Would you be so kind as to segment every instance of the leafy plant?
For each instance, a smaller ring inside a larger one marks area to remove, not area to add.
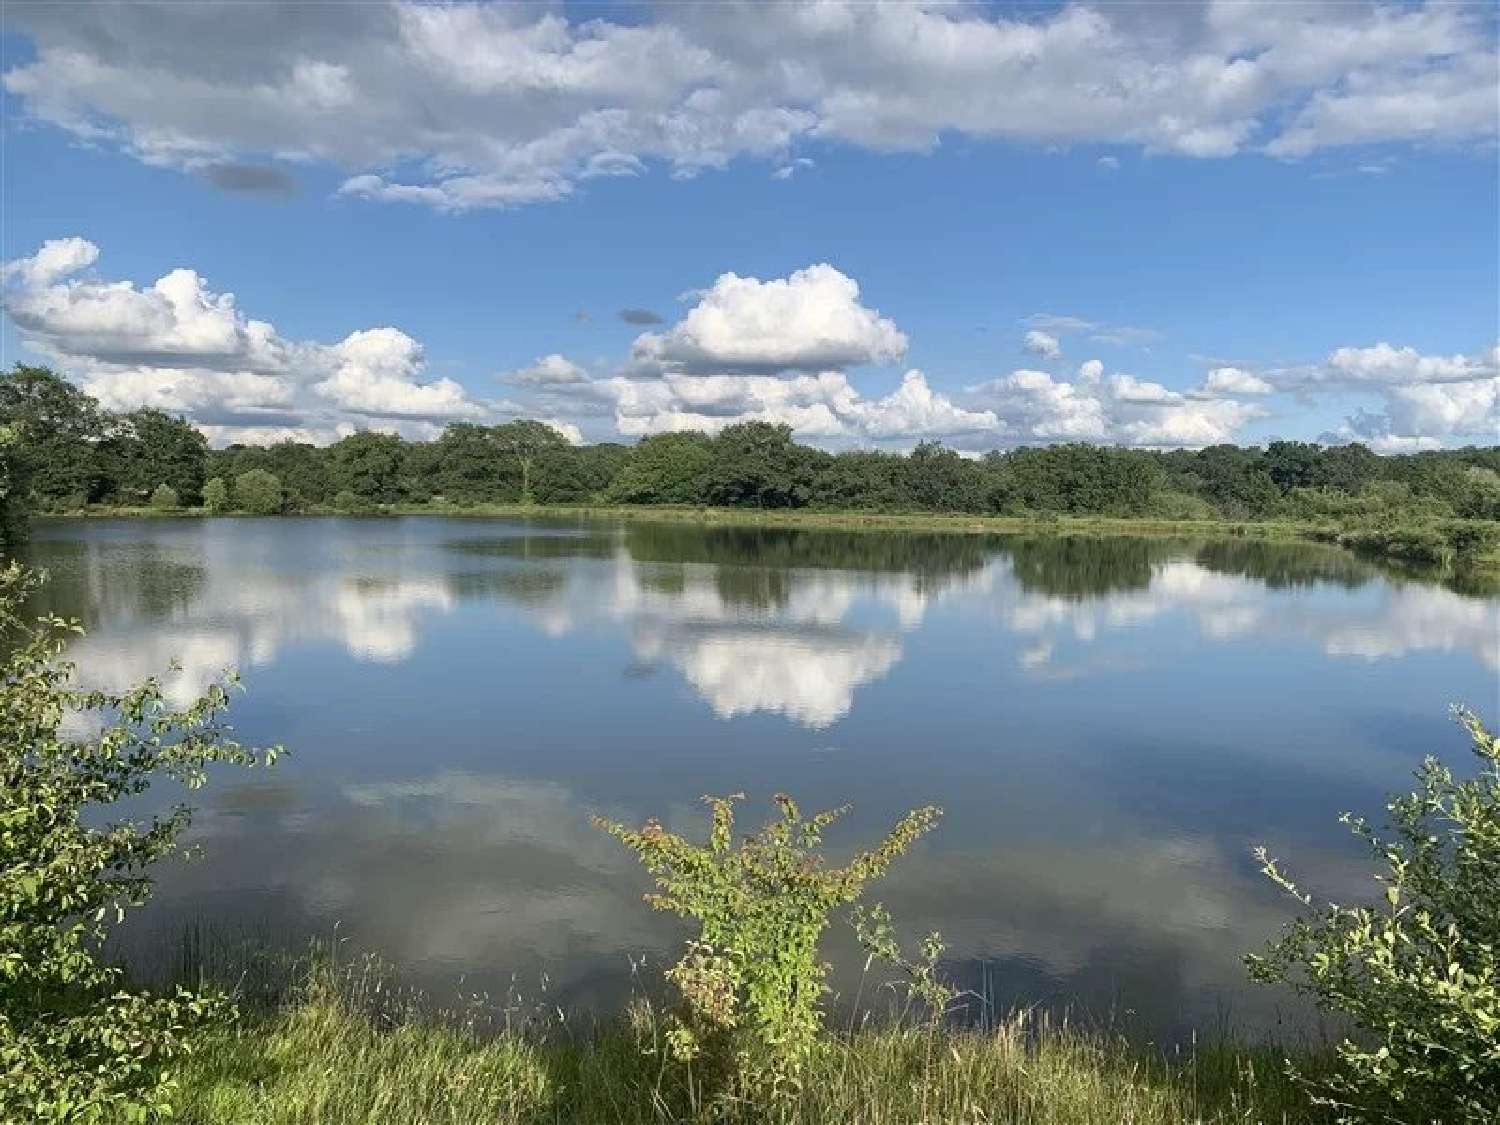
[[[1381,906],[1313,905],[1313,897],[1298,887],[1260,847],[1256,853],[1269,877],[1307,908],[1266,955],[1247,958],[1252,975],[1263,982],[1287,982],[1314,997],[1320,1007],[1351,1019],[1359,1034],[1339,1044],[1340,1068],[1330,1079],[1306,1081],[1318,1102],[1335,1108],[1346,1122],[1405,1122],[1423,1125],[1492,1125],[1500,1111],[1500,741],[1472,713],[1456,711],[1482,765],[1477,777],[1461,780],[1435,758],[1427,758],[1417,773],[1418,789],[1388,802],[1391,836],[1381,836],[1362,818],[1346,814],[1341,819],[1367,843],[1386,871],[1376,877],[1385,887]]]
[[[334,498],[333,503],[334,508],[339,512],[355,514],[370,513],[377,510],[375,504],[363,497],[348,489],[339,491]]]
[[[163,997],[129,990],[119,969],[103,964],[98,950],[108,927],[150,895],[152,866],[173,852],[190,816],[184,806],[142,821],[102,819],[117,801],[144,793],[158,777],[198,787],[210,762],[268,763],[276,752],[248,750],[231,740],[221,718],[227,702],[226,685],[216,683],[197,701],[182,710],[169,706],[155,678],[117,695],[72,688],[73,666],[62,658],[68,636],[82,632],[77,625],[49,615],[25,624],[17,613],[39,580],[13,563],[0,572],[0,650],[5,652],[0,690],[0,1120],[52,1122],[142,1121],[170,1113],[172,1084],[163,1067],[189,1049],[188,1030],[231,1011],[223,996],[180,989]]]
[[[177,490],[164,483],[157,486],[149,498],[149,504],[153,509],[164,510],[169,510],[181,507]]]
[[[827,966],[819,958],[818,943],[834,908],[856,901],[865,887],[936,824],[941,810],[928,806],[907,814],[876,847],[858,855],[844,867],[829,867],[818,852],[824,831],[847,811],[847,806],[804,818],[794,800],[781,793],[774,797],[780,816],[734,847],[733,840],[735,796],[703,798],[713,813],[707,846],[694,843],[650,820],[639,831],[597,817],[595,823],[636,853],[661,890],[646,897],[650,906],[696,920],[700,931],[682,959],[666,974],[684,1002],[669,1041],[678,1059],[698,1065],[700,1074],[721,1098],[739,1093],[765,1105],[794,1094],[822,1023],[822,1004]]]
[[[235,481],[234,493],[237,506],[247,512],[258,515],[270,515],[280,513],[284,502],[284,489],[281,481],[274,473],[261,469],[252,469],[238,476]]]
[[[204,484],[202,495],[204,507],[211,513],[218,514],[230,509],[230,499],[228,487],[222,477],[213,477]]]

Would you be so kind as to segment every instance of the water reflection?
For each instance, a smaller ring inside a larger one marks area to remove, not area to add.
[[[135,939],[149,949],[191,917],[294,933],[340,931],[412,970],[426,986],[503,988],[513,973],[552,980],[561,1000],[610,1006],[629,988],[626,955],[665,954],[681,931],[638,905],[644,883],[625,855],[588,825],[590,813],[699,826],[701,792],[795,790],[807,805],[857,802],[847,839],[868,838],[913,803],[943,803],[949,817],[880,893],[909,931],[943,930],[957,975],[1000,999],[1138,1009],[1154,1029],[1212,1017],[1225,1001],[1249,1027],[1273,1023],[1284,998],[1245,989],[1239,961],[1286,913],[1249,861],[1250,845],[1267,842],[1323,892],[1363,892],[1362,858],[1333,823],[1342,808],[1373,811],[1422,753],[1459,746],[1442,715],[1452,699],[1493,709],[1500,601],[1386,573],[1330,548],[1271,543],[705,529],[679,525],[553,525],[416,519],[43,523],[30,553],[53,573],[45,607],[84,618],[92,632],[73,652],[90,681],[117,688],[180,660],[168,690],[184,701],[228,665],[240,667],[251,690],[235,711],[244,738],[288,742],[295,755],[273,774],[219,779],[194,829],[206,860],[171,871]]]

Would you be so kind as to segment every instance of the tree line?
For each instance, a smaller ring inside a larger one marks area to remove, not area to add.
[[[1188,519],[1349,521],[1394,513],[1405,519],[1500,520],[1500,446],[1382,456],[1359,444],[1329,446],[1285,440],[1258,447],[1219,445],[1197,450],[1149,451],[1076,443],[1014,449],[970,457],[928,441],[905,454],[871,451],[832,453],[794,442],[790,428],[757,421],[731,425],[715,435],[688,431],[647,437],[634,445],[607,443],[574,446],[547,424],[526,419],[494,426],[455,422],[432,441],[410,441],[384,433],[358,432],[323,448],[295,441],[214,449],[188,421],[153,408],[114,413],[48,368],[19,365],[0,375],[0,503],[13,525],[23,510],[66,511],[95,506],[193,507],[264,514],[328,510],[362,511],[390,505],[577,504],[673,505],[1029,515],[1045,514]]]

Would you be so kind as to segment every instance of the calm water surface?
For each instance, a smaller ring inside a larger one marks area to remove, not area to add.
[[[1239,957],[1271,934],[1287,910],[1257,874],[1249,849],[1263,841],[1327,895],[1364,888],[1362,857],[1334,822],[1344,808],[1376,812],[1423,752],[1464,755],[1446,706],[1461,699],[1495,719],[1500,601],[1387,575],[1342,553],[1304,545],[709,529],[672,525],[553,524],[416,518],[43,522],[28,553],[53,576],[44,600],[90,627],[74,652],[93,684],[119,687],[167,666],[170,693],[185,702],[227,666],[240,668],[248,689],[233,712],[243,740],[284,743],[294,754],[270,773],[225,773],[197,797],[200,861],[173,866],[132,933],[136,948],[162,948],[191,921],[299,941],[334,932],[393,961],[429,990],[542,988],[564,1005],[612,1007],[628,993],[630,956],[663,960],[684,930],[640,904],[644,882],[629,857],[588,825],[592,813],[697,830],[700,794],[746,790],[757,822],[772,791],[788,790],[807,806],[856,803],[836,842],[863,842],[914,804],[942,804],[945,823],[878,891],[910,936],[938,927],[949,942],[952,974],[996,1000],[1132,1013],[1163,1035],[1225,1016],[1244,1029],[1267,1029],[1289,1013],[1285,998],[1245,985]],[[832,955],[856,963],[839,935]]]

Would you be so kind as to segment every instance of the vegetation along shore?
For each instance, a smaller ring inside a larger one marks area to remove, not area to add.
[[[1362,446],[1273,441],[1265,448],[1222,445],[1199,450],[1148,451],[1077,444],[995,451],[977,457],[925,442],[907,454],[867,451],[832,453],[798,444],[787,428],[749,421],[716,434],[672,433],[645,438],[634,446],[611,443],[574,446],[544,422],[519,421],[491,427],[459,422],[425,443],[374,432],[357,432],[325,448],[292,441],[211,450],[202,434],[184,420],[149,408],[116,415],[46,368],[18,366],[0,377],[0,534],[18,540],[30,515],[433,513],[476,515],[608,515],[776,525],[1151,534],[1232,534],[1316,539],[1410,564],[1500,569],[1500,446],[1381,456]]]

